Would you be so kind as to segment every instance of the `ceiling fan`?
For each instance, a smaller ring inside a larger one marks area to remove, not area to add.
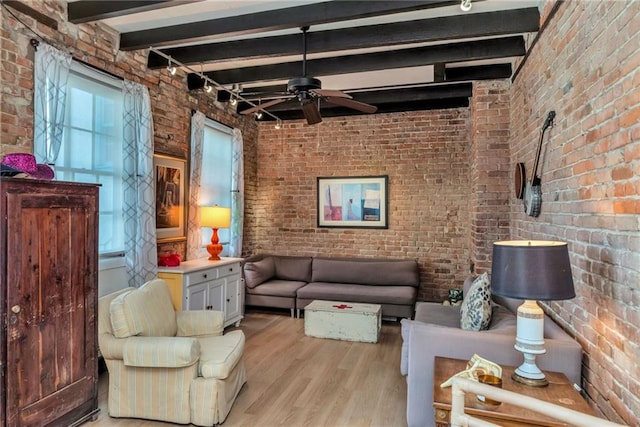
[[[302,76],[292,78],[288,81],[287,88],[288,95],[282,98],[272,100],[258,105],[240,112],[244,116],[273,106],[289,100],[297,100],[309,125],[320,123],[322,120],[318,105],[321,98],[328,103],[354,109],[366,113],[373,113],[378,110],[376,106],[353,100],[350,95],[338,90],[322,89],[320,80],[306,75],[306,59],[307,51],[306,34],[309,27],[306,26],[301,28],[303,36],[303,49]]]

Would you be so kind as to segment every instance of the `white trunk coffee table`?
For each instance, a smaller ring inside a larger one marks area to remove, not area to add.
[[[342,302],[315,300],[305,307],[305,335],[314,337],[373,343],[378,343],[381,325],[381,306],[374,304],[348,303]]]

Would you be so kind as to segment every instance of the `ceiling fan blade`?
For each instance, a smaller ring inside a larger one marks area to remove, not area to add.
[[[327,97],[326,101],[333,104],[342,106],[357,110],[366,113],[373,113],[377,111],[377,107],[372,105],[357,101],[356,100],[337,97]]]
[[[338,90],[324,89],[314,89],[310,91],[310,92],[320,96],[328,97],[332,97],[347,98],[351,100],[352,96]]]
[[[311,125],[316,124],[322,122],[322,118],[321,117],[320,112],[316,104],[313,100],[307,100],[302,103],[302,110],[308,124]]]
[[[283,98],[281,99],[277,99],[262,103],[248,109],[241,111],[240,114],[245,115],[253,113],[257,111],[266,109],[267,108],[281,103],[287,100],[287,98]]]

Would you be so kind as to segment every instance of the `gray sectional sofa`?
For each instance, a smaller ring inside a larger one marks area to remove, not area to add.
[[[247,258],[242,266],[245,280],[245,304],[251,306],[290,308],[292,316],[314,300],[323,300],[359,303],[380,304],[382,308],[382,315],[387,317],[408,318],[412,317],[419,284],[418,263],[414,260],[357,258],[299,257],[264,254]]]
[[[403,342],[401,364],[401,374],[407,377],[407,423],[409,427],[426,427],[435,425],[434,408],[430,403],[433,399],[433,368],[435,356],[467,360],[476,354],[501,365],[519,366],[523,361],[523,354],[514,349],[516,330],[516,311],[522,301],[494,296],[492,306],[492,318],[488,329],[479,332],[460,329],[460,307],[445,306],[441,304],[420,302],[416,306],[415,320],[402,319],[402,332]],[[545,315],[544,332],[546,354],[537,357],[536,362],[540,369],[565,373],[570,381],[579,386],[581,381],[582,350],[581,345]],[[473,278],[465,280],[465,296]]]

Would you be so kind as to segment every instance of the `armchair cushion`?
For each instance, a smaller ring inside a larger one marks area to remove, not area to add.
[[[177,330],[177,336],[182,337],[195,337],[213,335],[217,336],[222,335],[223,331],[224,313],[219,311],[207,310],[198,310],[194,311],[180,311],[176,312]]]
[[[200,376],[207,378],[226,379],[241,358],[244,350],[245,338],[242,331],[237,330],[218,337],[210,337],[200,338],[201,350],[199,372]]]
[[[139,288],[124,293],[115,298],[110,305],[111,322],[115,337],[124,338],[137,335],[160,337],[175,336],[177,332],[177,323],[169,289],[163,279],[155,279],[146,283]]]
[[[180,337],[128,337],[123,347],[123,361],[126,366],[162,368],[176,368],[189,366],[197,362],[200,354],[200,344],[198,340],[194,338]]]

